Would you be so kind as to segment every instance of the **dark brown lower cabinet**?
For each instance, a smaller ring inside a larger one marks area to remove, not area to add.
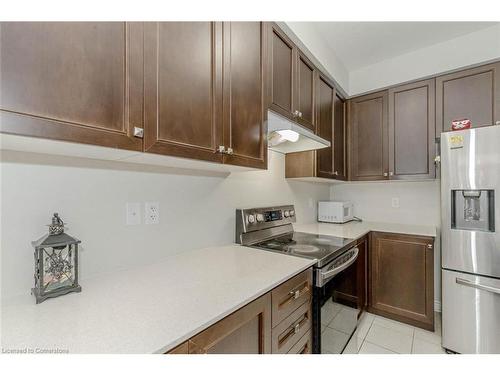
[[[271,298],[270,294],[266,294],[237,311],[190,339],[188,343],[190,354],[260,354],[271,353]]]
[[[376,314],[429,330],[434,330],[434,253],[433,248],[434,238],[430,237],[376,232],[371,232],[369,259],[370,266],[369,271],[370,278],[369,293],[369,311]]]
[[[311,306],[312,270],[308,269],[284,282],[271,291],[255,300],[214,324],[185,342],[171,350],[166,354],[268,354],[272,353],[283,354],[308,354],[312,352],[312,315]]]

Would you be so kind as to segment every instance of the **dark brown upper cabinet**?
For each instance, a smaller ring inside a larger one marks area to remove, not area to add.
[[[291,153],[286,155],[286,162],[285,177],[290,178],[323,178],[345,180],[346,163],[345,146],[346,139],[345,134],[345,101],[337,94],[332,82],[318,71],[315,75],[315,111],[316,133],[321,137],[331,142],[331,147],[310,151]]]
[[[224,163],[257,168],[267,168],[267,130],[265,126],[267,120],[266,89],[267,73],[266,69],[267,53],[267,43],[266,24],[261,22],[224,22],[223,27],[224,62],[223,93],[223,127],[224,131],[223,144],[233,151],[224,155]]]
[[[6,22],[0,24],[0,73],[1,79],[0,112],[1,131],[5,133],[47,138],[133,150],[142,150],[142,140],[133,136],[133,127],[143,128],[143,59],[142,51],[143,27],[141,23],[106,22]]]
[[[389,156],[388,153],[388,91],[383,91],[350,99],[349,103],[350,135],[350,167],[349,171],[351,180],[384,180],[389,178],[388,173]]]
[[[347,141],[346,122],[346,101],[336,93],[334,100],[334,126],[332,148],[333,146],[333,160],[334,166],[333,170],[334,178],[340,180],[347,180],[347,160],[346,145]]]
[[[316,118],[315,107],[316,107],[315,100],[316,91],[315,86],[315,78],[317,70],[311,62],[293,43],[275,24],[270,24],[268,40],[269,46],[269,68],[270,72],[269,83],[269,109],[296,122],[314,132],[316,131],[315,116]]]
[[[298,74],[297,82],[296,99],[298,114],[296,118],[297,122],[315,132],[315,75],[316,70],[313,64],[299,51],[298,53],[297,68],[297,76]]]
[[[434,330],[434,253],[433,248],[434,238],[430,237],[386,233],[372,232],[370,236],[369,270],[370,277],[369,284],[369,311],[386,317],[429,330]]]
[[[257,22],[164,22],[145,24],[145,151],[167,155],[178,156],[266,169],[267,159],[267,142],[265,124],[265,53],[266,49],[264,24]]]
[[[210,22],[159,22],[161,23],[145,23],[144,54],[145,86],[145,123],[144,150],[147,152],[221,162],[223,154],[217,152],[218,146],[223,145],[222,116],[222,23]]]
[[[332,146],[327,148],[320,149],[316,151],[317,157],[317,177],[330,178],[335,178],[334,171],[334,151],[333,147],[334,143],[334,112],[335,90],[331,82],[321,75],[318,75],[317,82],[317,117],[317,132],[319,136],[331,142]]]
[[[297,50],[291,40],[274,24],[269,24],[269,45],[270,93],[269,108],[282,115],[291,118],[296,118],[293,114],[297,109],[295,101],[296,69],[297,69],[296,58]]]
[[[441,132],[451,130],[451,121],[465,118],[470,119],[473,127],[478,127],[492,125],[500,121],[500,63],[495,63],[440,76],[436,78],[436,137],[439,137]]]
[[[399,86],[389,89],[389,179],[429,179],[435,177],[435,167],[434,163],[435,149],[435,81],[433,79]]]

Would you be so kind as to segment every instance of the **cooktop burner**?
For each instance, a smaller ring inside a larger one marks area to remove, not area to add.
[[[354,245],[354,240],[339,237],[313,234],[300,232],[293,232],[265,241],[255,244],[254,247],[279,252],[311,259],[318,259],[317,267],[321,267]]]

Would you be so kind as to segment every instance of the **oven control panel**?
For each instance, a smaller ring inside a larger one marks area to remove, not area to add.
[[[296,213],[293,205],[286,205],[288,206],[267,207],[244,209],[238,209],[236,212],[236,222],[237,232],[243,233],[270,228],[276,227],[292,223],[296,221]]]

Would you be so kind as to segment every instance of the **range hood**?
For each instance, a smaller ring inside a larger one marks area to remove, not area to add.
[[[311,131],[284,117],[269,110],[268,113],[268,148],[275,151],[285,154],[295,152],[306,151],[330,147],[331,143],[328,141],[318,136]]]

